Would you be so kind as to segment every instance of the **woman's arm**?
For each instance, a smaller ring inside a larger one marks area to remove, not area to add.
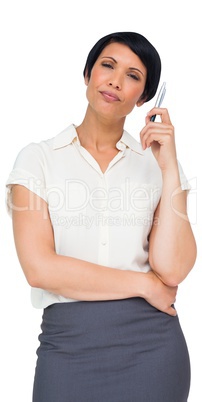
[[[14,185],[12,189],[12,197],[13,209],[12,213],[14,236],[18,257],[28,282],[31,286],[43,289],[60,295],[78,300],[106,300],[121,299],[133,297],[143,297],[151,304],[158,309],[171,315],[176,315],[175,311],[171,306],[175,300],[177,288],[166,286],[162,282],[155,274],[151,272],[147,274],[125,270],[127,271],[102,266],[66,256],[59,255],[55,252],[53,231],[46,202],[42,199],[24,187],[19,185]]]
[[[154,216],[154,223],[150,236],[149,259],[152,268],[161,279],[165,283],[171,286],[176,286],[185,278],[192,268],[194,264],[196,256],[196,244],[187,214],[187,192],[181,190],[181,186],[175,147],[174,134],[174,129],[171,123],[167,109],[154,109],[148,115],[146,121],[147,125],[142,131],[141,135],[143,148],[151,146],[153,153],[157,160],[162,172],[163,184],[161,199]],[[149,122],[152,114],[161,114],[162,123],[157,123]]]

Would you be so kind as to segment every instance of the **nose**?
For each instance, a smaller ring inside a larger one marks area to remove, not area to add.
[[[109,86],[110,86],[116,89],[117,90],[121,90],[121,78],[120,74],[118,74],[114,73],[112,77],[111,75],[109,82]]]
[[[109,86],[111,86],[118,90],[122,89],[121,88],[120,84],[115,84],[111,82],[109,82]]]

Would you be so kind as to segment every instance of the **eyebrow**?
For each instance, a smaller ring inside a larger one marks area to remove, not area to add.
[[[129,67],[129,70],[133,71],[137,71],[141,73],[143,77],[144,75],[142,71],[135,67]],[[109,56],[104,56],[101,58],[106,58],[110,59],[116,63],[117,64],[116,58],[115,60],[113,57]]]

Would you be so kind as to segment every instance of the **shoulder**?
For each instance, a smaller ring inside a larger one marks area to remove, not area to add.
[[[46,139],[39,142],[31,142],[21,149],[17,156],[16,161],[22,160],[27,161],[34,158],[35,159],[39,159],[43,158],[47,156],[55,150],[62,148],[71,144],[73,140],[76,136],[76,130],[73,124],[66,128],[61,132],[55,136],[51,138]]]

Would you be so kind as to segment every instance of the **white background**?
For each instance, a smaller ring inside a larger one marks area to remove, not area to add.
[[[189,198],[189,213],[198,245],[198,258],[194,269],[179,288],[176,306],[189,349],[192,368],[192,381],[189,402],[202,402],[202,397],[200,364],[202,359],[201,342],[202,337],[201,324],[201,248],[202,228],[201,224],[202,202],[201,186],[202,182],[200,149],[199,140],[202,135],[201,84],[202,61],[201,54],[201,40],[202,34],[199,1],[165,1],[160,0],[146,1],[115,1],[103,0],[99,2],[59,0],[55,1],[49,0],[7,0],[0,3],[0,38],[1,42],[0,83],[0,131],[1,135],[0,176],[0,201],[1,205],[0,224],[1,289],[0,293],[1,325],[1,377],[0,400],[4,402],[18,401],[23,402],[31,401],[32,385],[36,358],[35,351],[38,346],[37,338],[40,331],[41,311],[33,308],[30,302],[30,291],[18,262],[13,242],[11,221],[6,212],[4,197],[4,185],[19,150],[30,142],[50,138],[58,133],[71,123],[80,124],[87,105],[82,73],[88,52],[99,38],[114,31],[136,31],[146,36],[154,45],[160,53],[163,65],[162,80],[167,82],[167,91],[164,106],[168,108],[175,128],[178,157],[192,186]],[[135,109],[128,118],[125,128],[139,140],[139,130],[144,126],[144,116],[154,103],[150,102],[140,109]]]

